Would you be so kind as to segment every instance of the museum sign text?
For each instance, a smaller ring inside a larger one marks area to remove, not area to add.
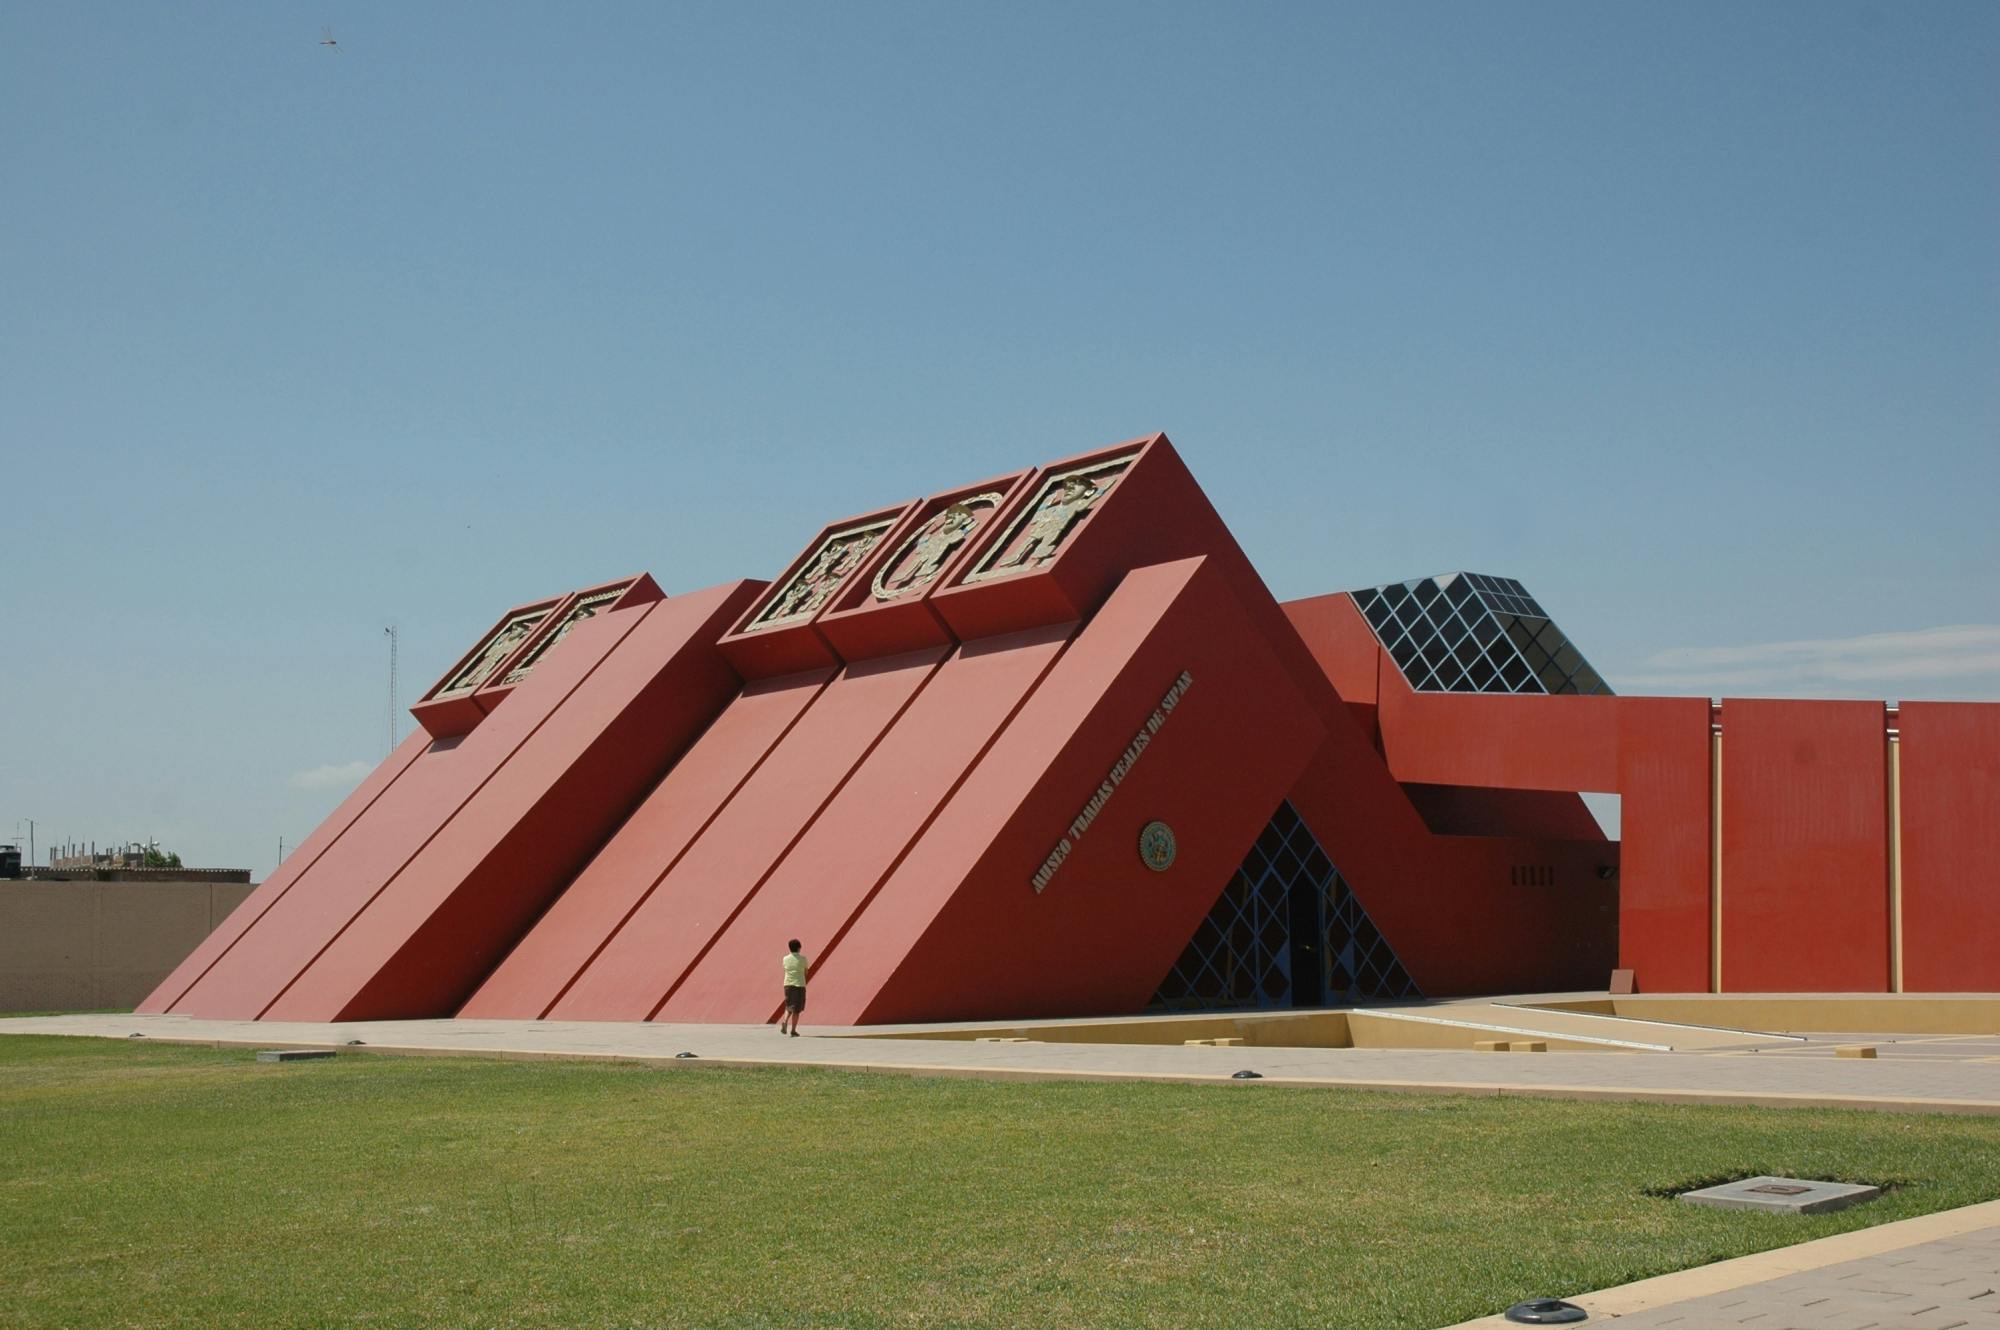
[[[1043,891],[1138,761],[1191,686],[1191,674],[1183,670],[1117,761],[1032,878],[1033,888],[1038,895]]]

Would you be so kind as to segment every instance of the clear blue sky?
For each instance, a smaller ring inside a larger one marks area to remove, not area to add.
[[[269,870],[279,837],[301,839],[386,746],[384,623],[400,623],[407,700],[509,603],[646,568],[671,592],[774,571],[827,518],[1160,428],[1169,431],[1275,591],[1286,598],[1464,567],[1521,577],[1621,691],[2000,697],[2000,134],[2000,6],[1989,4],[935,5],[0,4],[0,617],[15,640],[0,651],[0,839],[34,816],[39,839],[157,837],[193,861]]]

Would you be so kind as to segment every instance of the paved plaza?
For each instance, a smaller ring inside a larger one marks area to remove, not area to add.
[[[1002,1043],[946,1039],[882,1038],[808,1026],[806,1038],[781,1039],[774,1026],[492,1021],[458,1019],[320,1024],[117,1014],[0,1018],[0,1035],[33,1033],[280,1047],[344,1047],[355,1041],[372,1052],[586,1058],[686,1063],[677,1053],[724,1065],[804,1065],[918,1074],[950,1074],[1012,1079],[1066,1078],[1228,1082],[1239,1069],[1257,1071],[1262,1085],[1327,1086],[1404,1091],[2000,1114],[2000,1037],[1867,1036],[1879,1059],[1838,1057],[1837,1041],[1823,1038],[1771,1048],[1638,1052],[1492,1053],[1450,1049],[1227,1047],[1039,1041]]]

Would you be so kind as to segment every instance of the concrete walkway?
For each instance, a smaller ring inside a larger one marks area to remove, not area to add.
[[[1787,1247],[1567,1299],[1586,1310],[1592,1323],[1614,1319],[1632,1330],[1672,1327],[1677,1330],[1746,1326],[1772,1330],[2000,1330],[2000,1202],[1990,1202]],[[1498,1315],[1464,1323],[1449,1330],[1500,1330],[1513,1324]]]
[[[2000,1114],[2000,1060],[1976,1046],[1957,1056],[1837,1058],[1824,1045],[1819,1056],[1747,1051],[1492,1053],[1450,1049],[1222,1048],[1063,1042],[992,1043],[865,1036],[781,1038],[772,1026],[745,1026],[441,1020],[323,1024],[206,1020],[175,1016],[78,1015],[0,1019],[0,1033],[156,1039],[263,1047],[340,1047],[358,1039],[371,1052],[608,1059],[671,1063],[685,1050],[707,1065],[807,1065],[914,1074],[964,1075],[1000,1079],[1081,1078],[1228,1083],[1239,1068],[1262,1073],[1255,1085],[1330,1086],[1404,1091]]]

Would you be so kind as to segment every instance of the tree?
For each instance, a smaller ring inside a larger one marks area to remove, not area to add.
[[[142,867],[148,868],[178,869],[184,866],[177,852],[162,853],[156,846],[148,846],[144,852]]]

